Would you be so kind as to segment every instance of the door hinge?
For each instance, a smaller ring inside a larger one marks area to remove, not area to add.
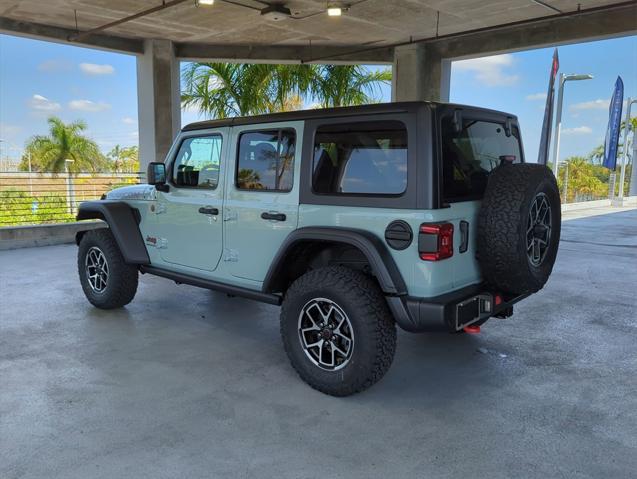
[[[156,202],[158,203],[151,205],[151,212],[152,212],[157,215],[161,214],[166,212],[166,207],[165,203]]]
[[[234,249],[225,249],[224,252],[224,261],[227,262],[238,262],[239,258],[238,251]]]

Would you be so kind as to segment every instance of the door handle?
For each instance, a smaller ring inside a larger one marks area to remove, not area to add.
[[[266,220],[285,221],[286,221],[286,215],[282,213],[276,213],[264,212],[261,214],[261,218]]]
[[[199,213],[209,215],[217,215],[220,213],[219,212],[218,208],[212,207],[200,207],[198,211]]]

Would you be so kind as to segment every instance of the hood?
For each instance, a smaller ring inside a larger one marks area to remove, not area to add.
[[[114,200],[112,199],[120,200],[146,200],[148,201],[156,199],[156,190],[153,185],[142,184],[117,188],[105,194],[105,199]]]

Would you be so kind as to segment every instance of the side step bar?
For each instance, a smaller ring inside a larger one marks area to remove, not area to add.
[[[240,287],[205,279],[203,279],[180,273],[169,271],[163,269],[145,265],[141,265],[139,269],[142,273],[146,273],[170,279],[176,282],[225,293],[275,305],[280,306],[282,302],[282,298],[280,295],[272,294]]]

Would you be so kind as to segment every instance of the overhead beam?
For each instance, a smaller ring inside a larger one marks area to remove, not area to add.
[[[568,16],[556,15],[543,20],[538,20],[470,33],[454,35],[446,38],[430,39],[424,42],[437,50],[442,58],[466,58],[568,44],[585,42],[630,35],[637,33],[637,2],[626,2],[618,5],[582,11]]]
[[[73,41],[69,40],[78,33],[72,29],[16,20],[5,17],[0,17],[0,33],[5,33],[13,35],[62,43],[101,49],[123,53],[136,54],[144,54],[144,44],[142,40],[132,39],[122,37],[100,34],[92,34],[83,36],[81,40]]]
[[[194,61],[200,60],[204,61],[217,60],[240,63],[245,62],[262,63],[298,63],[313,62],[312,58],[327,56],[329,61],[315,61],[315,63],[348,64],[356,63],[377,64],[391,64],[393,60],[393,47],[374,48],[373,50],[351,54],[355,48],[343,46],[294,46],[272,45],[221,45],[197,43],[176,43],[176,57],[181,60]]]

